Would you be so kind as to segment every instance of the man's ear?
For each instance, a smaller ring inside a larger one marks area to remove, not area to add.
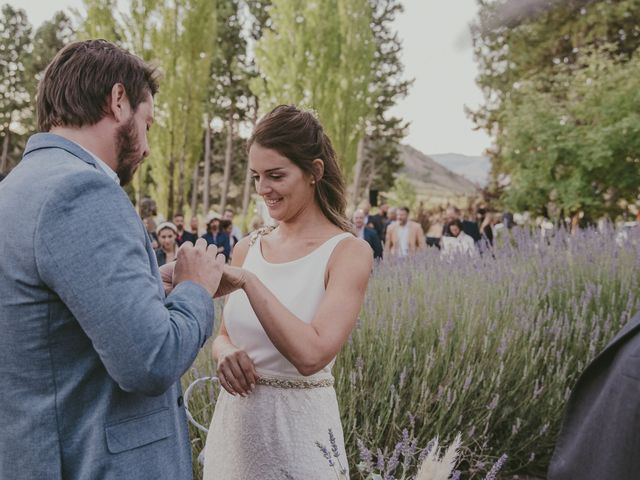
[[[130,107],[124,86],[120,83],[116,83],[112,88],[109,99],[108,110],[113,116],[116,121],[120,123],[128,119],[130,115]]]
[[[324,163],[322,159],[314,159],[312,162],[312,169],[314,180],[318,183],[323,176],[324,174]]]

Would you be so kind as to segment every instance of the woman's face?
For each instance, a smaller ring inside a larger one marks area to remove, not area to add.
[[[158,236],[158,240],[161,248],[166,249],[164,250],[169,250],[173,249],[176,241],[176,236],[174,232],[169,228],[165,228],[159,232]]]
[[[249,164],[257,193],[263,198],[271,217],[279,222],[293,220],[314,202],[315,185],[311,183],[313,179],[311,175],[305,173],[291,161],[274,150],[268,149],[254,143],[251,147],[249,153]]]
[[[450,225],[449,229],[452,236],[454,237],[458,237],[460,233],[460,230],[458,226],[454,224],[452,225]]]

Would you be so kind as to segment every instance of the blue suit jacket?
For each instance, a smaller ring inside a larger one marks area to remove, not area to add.
[[[97,166],[92,156],[75,144],[54,134],[37,134],[29,139],[23,160],[0,185],[0,224],[5,232],[0,236],[0,369],[0,479],[150,479],[190,479],[192,475],[190,445],[179,379],[191,364],[212,330],[213,302],[205,288],[191,282],[180,283],[165,299],[154,252],[141,222],[123,190]]]
[[[375,229],[364,227],[364,240],[368,242],[371,247],[373,251],[373,255],[375,259],[381,259],[383,255],[383,248],[379,237]]]

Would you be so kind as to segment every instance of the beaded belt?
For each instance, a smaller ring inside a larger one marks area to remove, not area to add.
[[[332,378],[316,379],[318,380],[310,379],[289,379],[276,377],[262,376],[257,379],[256,383],[260,385],[264,385],[278,388],[291,389],[308,389],[326,387],[330,387],[334,385],[334,379]]]

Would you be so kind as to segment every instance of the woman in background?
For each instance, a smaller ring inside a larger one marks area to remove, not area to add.
[[[173,262],[176,258],[178,247],[176,239],[178,234],[177,228],[172,222],[162,222],[157,228],[156,233],[159,246],[156,250],[156,257],[158,262],[158,266],[161,266],[169,262]]]

